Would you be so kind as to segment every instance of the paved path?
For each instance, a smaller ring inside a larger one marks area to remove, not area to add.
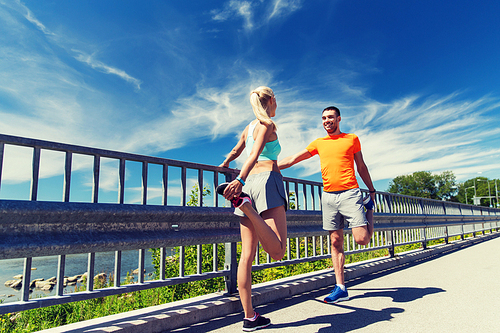
[[[347,283],[351,300],[333,305],[323,303],[322,299],[328,293],[330,288],[322,289],[298,295],[263,306],[258,307],[257,311],[270,318],[274,324],[260,332],[298,332],[302,333],[317,332],[368,332],[373,333],[410,332],[500,332],[500,236],[487,241],[446,254],[370,275]],[[242,322],[242,312],[173,331],[186,333],[211,332],[218,333],[241,332]]]

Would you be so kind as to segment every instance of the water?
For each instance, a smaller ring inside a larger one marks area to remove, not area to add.
[[[4,285],[6,281],[14,279],[14,276],[23,274],[24,260],[23,258],[16,259],[0,260],[0,301],[9,302],[20,301],[22,297],[22,290],[13,289]],[[47,257],[35,257],[32,261],[32,267],[37,269],[31,271],[31,280],[42,278],[46,280],[57,275],[58,256],[49,256]],[[87,271],[88,259],[88,254],[66,255],[65,271],[64,275],[69,277],[82,274]],[[114,266],[115,252],[106,252],[104,253],[96,253],[95,258],[95,275],[102,273],[106,273],[108,278],[114,274]],[[122,284],[128,273],[137,281],[137,275],[132,275],[132,271],[138,268],[139,251],[122,251],[122,259],[121,278]],[[152,253],[146,249],[145,262],[145,280],[153,279],[154,267],[152,263]],[[33,292],[30,294],[32,298],[38,297],[55,295],[55,288],[51,291],[43,291],[33,288]],[[69,293],[74,292],[76,286],[66,286],[64,292]]]

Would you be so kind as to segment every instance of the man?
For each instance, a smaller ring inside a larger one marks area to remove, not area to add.
[[[323,109],[322,120],[323,126],[328,133],[326,137],[316,139],[303,151],[279,161],[278,165],[279,169],[286,169],[317,154],[320,158],[323,183],[322,209],[323,219],[323,229],[329,231],[332,247],[332,258],[336,281],[336,285],[332,292],[323,300],[327,303],[333,303],[350,299],[344,281],[344,270],[345,256],[343,247],[344,243],[343,227],[348,227],[352,228],[352,234],[356,242],[361,245],[367,245],[370,241],[373,231],[373,212],[375,196],[375,190],[367,167],[363,159],[359,139],[355,134],[344,133],[340,131],[339,124],[341,120],[340,111],[337,107],[331,106]],[[363,200],[356,178],[354,163],[360,176],[369,190],[370,196]],[[367,209],[366,216],[364,211],[363,204]],[[344,226],[344,221],[349,225]]]

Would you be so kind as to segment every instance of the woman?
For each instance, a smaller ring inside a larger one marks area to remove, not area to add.
[[[242,133],[239,141],[220,166],[229,168],[229,163],[238,157],[246,147],[248,156],[237,178],[231,182],[222,185],[219,190],[223,189],[223,196],[235,205],[235,214],[241,217],[240,222],[242,245],[242,251],[239,263],[237,277],[239,293],[245,315],[243,326],[243,331],[250,331],[270,325],[270,320],[258,315],[253,309],[251,297],[251,269],[259,241],[266,252],[275,260],[279,260],[283,257],[286,250],[287,229],[286,224],[286,210],[288,205],[280,171],[277,164],[277,159],[281,149],[276,131],[276,124],[270,119],[275,116],[277,105],[273,91],[267,87],[259,87],[251,92],[250,100],[256,119],[251,122]]]

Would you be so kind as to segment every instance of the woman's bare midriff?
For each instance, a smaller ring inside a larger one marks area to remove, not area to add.
[[[275,171],[279,173],[280,171],[277,164],[277,161],[268,160],[266,161],[260,161],[256,162],[254,166],[250,172],[249,175],[256,174],[268,171]]]

